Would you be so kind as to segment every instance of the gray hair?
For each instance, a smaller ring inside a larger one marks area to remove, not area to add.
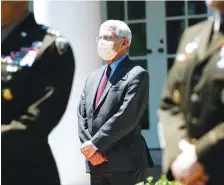
[[[108,20],[104,22],[101,26],[101,27],[103,26],[107,26],[111,28],[112,28],[113,33],[117,36],[119,40],[125,38],[126,36],[129,40],[129,46],[130,46],[132,38],[132,34],[130,29],[126,23],[122,21],[118,20]]]

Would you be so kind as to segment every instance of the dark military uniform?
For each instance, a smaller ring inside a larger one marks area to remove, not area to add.
[[[186,139],[190,142],[195,144],[198,160],[205,166],[206,170],[210,177],[209,184],[218,185],[224,173],[224,41],[223,28],[220,20],[217,16],[214,20],[207,20],[191,27],[185,31],[181,39],[176,60],[169,74],[159,111],[159,117],[163,127],[164,136],[166,144],[164,151],[164,157],[163,172],[168,175],[169,180],[173,178],[170,170],[170,166],[181,152],[178,147],[178,143],[182,138]]]
[[[72,49],[68,43],[58,32],[37,24],[31,12],[2,42],[1,85],[2,90],[1,103],[2,107],[1,118],[2,146],[2,185],[59,185],[60,181],[56,165],[48,143],[48,135],[59,122],[65,112],[70,94],[73,80],[74,70],[74,59]]]

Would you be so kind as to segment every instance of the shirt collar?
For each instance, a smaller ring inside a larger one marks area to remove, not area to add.
[[[127,55],[126,54],[116,60],[112,63],[110,65],[112,71],[114,72],[118,66]]]

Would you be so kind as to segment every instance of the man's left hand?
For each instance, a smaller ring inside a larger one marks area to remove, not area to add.
[[[171,167],[172,172],[175,179],[180,181],[183,185],[204,185],[207,183],[208,177],[205,172],[204,166],[200,163],[197,160],[197,156],[195,150],[195,146],[191,144],[184,140],[183,140],[179,142],[179,147],[182,151],[182,152],[173,163]]]
[[[97,152],[91,157],[90,157],[89,161],[92,165],[96,166],[94,165],[99,165],[107,161],[107,160],[101,153]]]
[[[83,154],[88,161],[96,152],[96,149],[95,148],[91,143],[87,142],[85,143],[81,146],[81,149],[80,149]]]

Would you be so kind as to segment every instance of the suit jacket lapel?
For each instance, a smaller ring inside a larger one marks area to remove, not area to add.
[[[93,92],[92,95],[91,100],[92,104],[91,107],[93,111],[95,108],[95,101],[97,90],[101,80],[101,78],[105,69],[105,66],[104,66],[99,70],[97,71],[94,77],[95,80],[94,81],[92,91]]]
[[[102,102],[105,98],[107,94],[111,87],[114,83],[123,73],[127,71],[128,68],[127,67],[129,63],[130,60],[127,56],[118,66],[111,77],[108,81],[103,93],[101,97],[98,105],[96,106],[95,111],[96,111],[99,106],[100,106]]]

